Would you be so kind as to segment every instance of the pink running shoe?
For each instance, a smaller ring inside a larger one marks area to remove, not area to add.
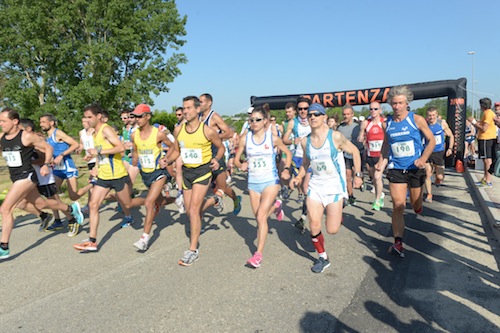
[[[278,221],[282,221],[285,215],[284,214],[282,207],[282,201],[278,199],[277,199],[274,204],[275,210],[275,214]]]
[[[261,253],[256,251],[253,256],[249,259],[247,260],[247,264],[255,268],[257,268],[261,266],[262,259],[262,255]]]

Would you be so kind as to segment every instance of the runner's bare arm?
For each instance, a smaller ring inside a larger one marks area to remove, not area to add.
[[[248,168],[248,162],[241,162],[241,157],[244,151],[245,151],[246,143],[246,136],[244,136],[240,138],[240,139],[237,152],[236,153],[234,160],[234,165],[239,169],[245,172]]]
[[[414,117],[417,127],[422,133],[427,140],[427,144],[425,148],[420,157],[414,161],[414,165],[420,168],[424,168],[427,161],[429,157],[433,151],[435,147],[436,143],[434,136],[432,132],[429,128],[426,119],[419,115],[415,115]]]

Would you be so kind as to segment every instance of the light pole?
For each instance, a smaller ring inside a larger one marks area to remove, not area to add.
[[[475,105],[475,83],[474,76],[475,58],[475,51],[470,51],[469,50],[468,55],[472,55],[472,94],[471,92],[472,98],[472,117],[476,118],[475,117],[475,111],[474,113]]]

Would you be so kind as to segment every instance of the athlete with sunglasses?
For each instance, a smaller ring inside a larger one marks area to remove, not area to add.
[[[284,180],[290,179],[290,167],[292,156],[291,152],[286,147],[280,138],[269,129],[269,105],[265,104],[254,108],[249,119],[250,129],[245,136],[240,139],[238,150],[235,157],[235,166],[244,171],[248,171],[248,187],[252,209],[257,221],[257,246],[256,250],[251,258],[247,260],[247,264],[255,268],[260,267],[262,260],[262,254],[267,236],[268,232],[268,219],[269,215],[275,212],[279,221],[284,217],[281,205],[277,206],[273,204],[280,189],[280,184],[276,162],[276,155],[275,148],[279,148],[286,156],[285,163],[285,167],[281,175]],[[242,164],[241,157],[244,151],[247,158]]]
[[[340,228],[342,221],[343,200],[347,197],[346,170],[343,153],[350,154],[353,158],[354,169],[357,175],[361,169],[361,159],[359,151],[355,145],[344,137],[340,132],[331,130],[326,123],[326,112],[324,106],[314,102],[308,109],[308,116],[312,134],[301,140],[300,145],[305,153],[299,173],[291,182],[292,186],[299,185],[308,168],[312,168],[312,175],[309,183],[307,197],[307,217],[309,221],[311,238],[313,244],[319,256],[311,269],[314,273],[320,273],[330,266],[330,261],[325,249],[323,236],[321,230],[323,215],[326,209],[326,231],[330,234],[336,234]],[[362,179],[356,175],[353,186],[357,188],[362,185]]]

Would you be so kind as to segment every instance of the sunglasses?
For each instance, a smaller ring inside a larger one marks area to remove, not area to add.
[[[308,107],[304,108],[299,107],[298,109],[299,111],[304,110],[308,110]]]
[[[177,117],[181,117],[183,115],[181,114],[176,114]]]
[[[148,113],[144,113],[141,115],[132,115],[133,118],[141,118],[145,117]]]
[[[370,110],[379,110],[379,108],[370,108]]]
[[[322,116],[323,114],[319,112],[315,112],[313,113],[308,113],[307,117],[311,118],[312,116],[317,117]]]
[[[264,119],[262,118],[251,118],[248,120],[252,123],[256,122],[260,122]]]

